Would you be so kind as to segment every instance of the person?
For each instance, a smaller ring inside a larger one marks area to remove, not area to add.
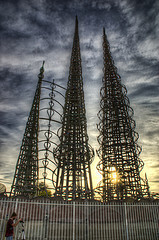
[[[6,240],[13,240],[14,230],[13,228],[17,226],[20,221],[22,221],[22,219],[20,219],[14,223],[14,220],[17,219],[17,214],[14,212],[13,212],[10,218],[7,223],[6,231],[5,238],[6,236]]]

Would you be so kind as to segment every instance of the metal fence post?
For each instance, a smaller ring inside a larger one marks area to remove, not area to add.
[[[18,202],[18,198],[16,198],[15,211],[16,212],[17,212]]]
[[[86,204],[86,230],[85,234],[86,232],[85,238],[86,240],[89,239],[89,231],[88,230],[89,226],[89,222],[88,215],[89,217],[88,210],[88,201]]]
[[[126,203],[124,203],[125,209],[125,218],[126,226],[126,230],[127,240],[129,240],[128,226],[127,214]]]
[[[75,240],[75,202],[73,202],[73,240]]]
[[[44,239],[47,239],[47,235],[48,223],[48,216],[47,211],[44,217]]]

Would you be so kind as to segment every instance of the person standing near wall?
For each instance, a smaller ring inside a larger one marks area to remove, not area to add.
[[[7,223],[6,231],[5,238],[6,236],[6,240],[13,240],[14,232],[14,227],[16,227],[21,220],[22,222],[22,219],[20,219],[14,223],[14,220],[17,219],[17,214],[14,212],[13,212],[10,218]]]

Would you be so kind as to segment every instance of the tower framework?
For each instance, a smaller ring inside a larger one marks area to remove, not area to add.
[[[130,106],[126,88],[121,82],[120,76],[118,74],[112,58],[108,41],[105,33],[105,29],[103,29],[103,45],[104,67],[103,85],[100,92],[101,97],[100,106],[101,108],[98,114],[99,120],[98,129],[100,133],[98,140],[100,147],[97,152],[100,159],[100,161],[97,166],[98,171],[102,174],[102,179],[95,191],[99,194],[102,201],[119,200],[130,198],[136,199],[140,199],[144,197],[149,197],[149,193],[148,188],[142,188],[142,180],[140,176],[140,173],[143,167],[143,161],[139,157],[141,150],[137,143],[138,135],[135,131],[135,122],[133,119],[133,110]]]
[[[39,166],[39,195],[43,194],[47,196],[49,191],[50,196],[54,190],[53,177],[54,171],[56,167],[56,162],[54,161],[53,150],[57,145],[59,138],[57,134],[57,131],[61,125],[62,115],[61,113],[63,109],[63,105],[61,103],[64,99],[62,92],[66,89],[61,86],[56,84],[54,80],[51,82],[47,80],[43,80],[43,83],[41,88],[42,92],[40,101],[39,122],[40,127],[39,128],[38,154]]]
[[[38,163],[38,142],[39,120],[39,114],[40,100],[41,88],[42,80],[44,76],[44,63],[43,61],[43,65],[40,70],[40,74],[38,76],[39,80],[37,86],[31,109],[26,126],[25,131],[23,138],[17,163],[14,176],[13,181],[11,188],[11,195],[17,196],[15,195],[31,196],[35,195],[37,193],[38,185],[39,168]]]
[[[83,85],[82,72],[80,50],[79,38],[78,31],[78,20],[76,16],[75,32],[74,36],[72,52],[70,66],[68,82],[67,87],[65,98],[65,103],[64,108],[62,125],[60,137],[60,142],[59,146],[55,150],[54,154],[55,158],[58,163],[57,169],[55,175],[55,197],[61,197],[66,200],[85,199],[93,199],[93,191],[91,173],[90,165],[93,159],[94,151],[88,143],[87,127],[85,106],[84,97]]]

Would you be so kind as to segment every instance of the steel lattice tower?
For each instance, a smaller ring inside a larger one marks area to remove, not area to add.
[[[38,185],[38,170],[39,172],[38,165],[38,142],[39,120],[39,115],[40,97],[42,80],[44,76],[43,74],[44,72],[44,61],[43,64],[40,70],[40,75],[39,73],[38,78],[39,78],[36,90],[31,109],[28,120],[26,126],[25,132],[23,138],[17,163],[14,177],[11,189],[11,195],[18,196],[16,195],[29,196],[33,196],[37,193]]]
[[[83,85],[82,72],[80,50],[79,38],[78,31],[78,21],[76,16],[75,32],[74,36],[72,52],[70,66],[68,82],[65,98],[65,103],[63,117],[63,123],[61,131],[60,143],[58,147],[55,151],[55,158],[58,163],[56,174],[55,183],[55,197],[59,196],[66,200],[85,199],[93,199],[93,191],[90,165],[92,161],[94,155],[94,151],[88,143],[87,127],[85,105],[84,98]]]
[[[97,187],[96,191],[104,202],[111,200],[120,200],[129,198],[138,199],[149,196],[149,192],[142,189],[142,180],[140,176],[140,172],[143,167],[143,161],[139,157],[141,150],[137,143],[138,135],[135,131],[135,121],[132,119],[133,115],[133,110],[130,106],[126,88],[121,82],[120,76],[118,74],[112,58],[108,41],[105,33],[105,29],[103,29],[103,40],[104,70],[103,85],[100,92],[101,97],[100,106],[101,108],[98,114],[99,120],[98,129],[100,133],[98,140],[100,147],[97,152],[100,159],[101,159],[97,166],[98,171],[102,174],[102,180]]]

